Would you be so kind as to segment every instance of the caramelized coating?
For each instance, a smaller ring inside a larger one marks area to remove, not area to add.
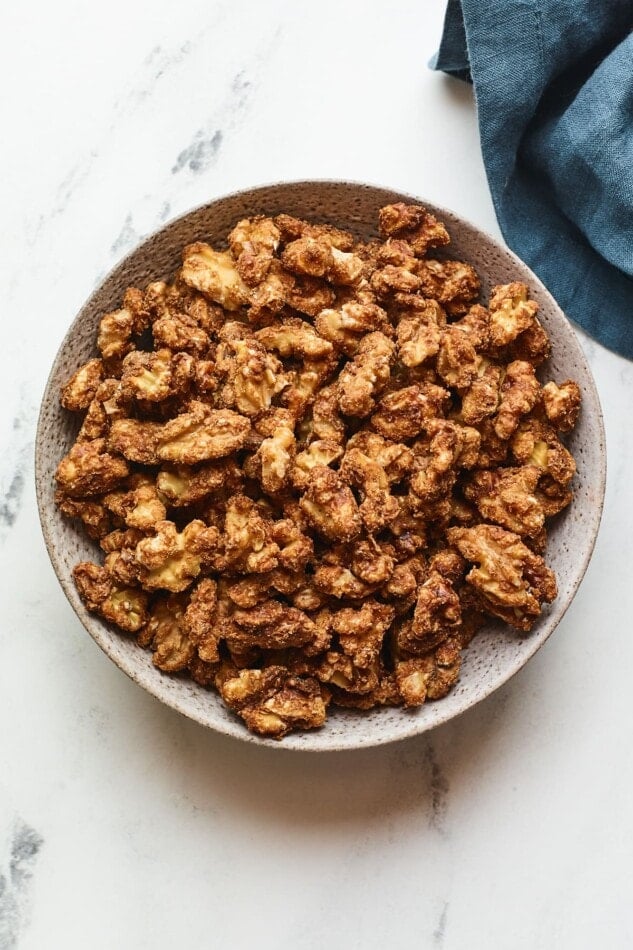
[[[538,381],[535,376],[533,365],[524,361],[514,361],[507,366],[504,380],[501,387],[499,406],[494,421],[494,431],[501,440],[508,440],[516,430],[519,424],[521,417],[529,413],[536,403],[540,389]]]
[[[99,359],[91,359],[77,370],[71,377],[62,389],[60,400],[63,407],[72,411],[78,411],[87,409],[94,398],[104,375],[103,361]]]
[[[88,610],[97,613],[123,630],[128,633],[136,633],[147,623],[147,594],[140,590],[118,586],[105,569],[89,562],[81,562],[74,567],[73,576],[77,589]]]
[[[548,520],[570,505],[575,462],[559,435],[573,429],[580,407],[580,390],[572,380],[538,382],[534,370],[549,356],[550,342],[525,285],[510,282],[479,303],[480,281],[471,264],[444,257],[449,233],[423,206],[396,202],[379,211],[380,239],[358,240],[351,232],[285,215],[244,217],[228,233],[228,251],[199,242],[188,245],[174,279],[126,290],[120,308],[102,316],[97,343],[100,356],[82,365],[61,389],[64,408],[84,414],[75,444],[58,465],[56,503],[98,543],[102,565],[83,562],[75,568],[75,583],[87,608],[133,635],[164,674],[186,674],[203,688],[214,688],[249,729],[268,738],[323,725],[328,704],[363,710],[392,704],[411,708],[445,696],[458,680],[462,652],[491,616],[527,632],[556,592],[555,577],[544,561]]]
[[[427,252],[429,248],[450,244],[450,238],[444,225],[424,208],[418,205],[406,205],[403,201],[383,207],[379,212],[379,227],[381,234],[387,237],[396,236],[408,242],[416,255],[423,257]]]
[[[548,382],[543,388],[541,394],[546,417],[555,429],[562,431],[569,431],[574,428],[579,414],[581,402],[581,394],[579,386],[573,380],[567,380],[559,385],[552,381]]]
[[[498,286],[493,289],[489,305],[490,319],[490,341],[493,347],[500,348],[516,340],[519,335],[533,325],[538,308],[536,302],[528,299],[528,287],[524,284],[517,282],[507,285]]]
[[[540,613],[542,604],[550,602],[556,597],[556,584],[554,574],[545,564],[542,558],[531,551],[515,533],[496,526],[481,524],[471,528],[450,528],[447,532],[448,539],[456,547],[466,560],[476,565],[467,574],[466,579],[480,594],[487,610],[518,629],[529,630]]]
[[[265,279],[269,271],[280,241],[281,233],[273,220],[262,216],[257,216],[252,218],[239,221],[228,236],[229,247],[236,262],[236,269],[244,282],[250,286],[255,286]]]
[[[319,335],[347,356],[354,356],[358,349],[365,334],[377,330],[390,333],[390,327],[385,310],[371,302],[350,301],[345,303],[338,309],[327,308],[320,311],[315,320],[315,325]]]
[[[554,429],[550,426],[533,417],[527,417],[520,425],[511,443],[512,456],[520,463],[536,466],[544,473],[560,485],[567,486],[575,474],[576,465],[573,457],[559,439]]]
[[[395,678],[398,694],[405,708],[420,706],[427,700],[436,700],[445,697],[457,681],[461,665],[461,650],[458,638],[450,637],[437,647],[433,653],[425,656],[408,658],[396,663]]]
[[[422,299],[420,304],[402,311],[397,328],[398,354],[401,361],[406,367],[415,367],[425,362],[438,354],[442,337],[442,331],[446,324],[446,315],[437,301]]]
[[[183,252],[183,264],[180,275],[186,285],[198,291],[228,311],[238,310],[248,302],[248,290],[237,269],[233,258],[229,253],[215,251],[206,243],[197,242],[186,247]]]
[[[425,298],[429,298],[438,302],[449,316],[458,316],[466,312],[479,295],[480,289],[480,283],[474,268],[468,264],[451,260],[438,260],[428,259],[419,263],[416,272],[420,282],[419,291]]]
[[[140,639],[144,645],[150,646],[153,652],[153,664],[164,672],[173,673],[187,669],[195,654],[195,647],[188,635],[184,620],[185,606],[181,596],[171,595],[155,602],[151,610],[149,619]]]
[[[129,468],[125,460],[119,456],[108,453],[103,438],[92,441],[76,443],[57,467],[55,478],[62,492],[72,497],[82,497],[100,495],[119,485],[129,473]]]
[[[517,468],[502,468],[494,470],[484,470],[473,473],[464,487],[464,496],[475,504],[483,519],[493,522],[522,536],[536,537],[544,526],[545,513],[535,491],[541,475],[541,470],[537,466],[528,465]]]
[[[251,730],[263,736],[280,739],[293,729],[304,729],[317,728],[325,723],[326,705],[319,683],[314,678],[295,676],[282,666],[271,666],[264,669],[250,669],[221,671],[217,681],[220,694],[228,706],[240,716]]]
[[[314,466],[308,487],[300,501],[301,507],[315,529],[325,538],[336,541],[350,541],[361,532],[361,518],[357,503],[350,489],[336,473],[326,466]]]
[[[376,398],[386,386],[390,375],[390,367],[394,354],[394,344],[381,332],[377,331],[366,335],[362,340],[354,359],[346,364],[339,375],[338,388],[338,401],[340,410],[344,415],[362,417],[369,415],[375,406]]]
[[[425,421],[441,415],[447,404],[449,395],[448,391],[432,383],[404,387],[383,397],[371,418],[371,424],[383,437],[399,442],[414,438],[422,431]]]

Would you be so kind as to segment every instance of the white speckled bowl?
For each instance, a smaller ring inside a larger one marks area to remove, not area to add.
[[[592,375],[570,323],[536,276],[512,253],[479,229],[444,209],[417,198],[370,185],[332,181],[310,181],[257,187],[220,198],[171,222],[143,242],[118,265],[91,296],[71,326],[55,359],[43,398],[36,438],[36,484],[40,517],[49,555],[64,591],[81,622],[99,646],[133,680],[168,705],[201,724],[249,742],[287,749],[336,750],[374,746],[418,734],[459,715],[492,693],[518,671],[543,644],[563,617],[581,582],[593,550],[602,511],[606,475],[604,431],[600,405]],[[323,730],[290,735],[280,743],[251,735],[214,692],[205,690],[188,679],[163,674],[152,665],[150,653],[85,609],[74,587],[71,572],[78,560],[94,560],[98,550],[77,525],[63,518],[54,504],[54,470],[76,435],[78,420],[59,406],[59,387],[79,365],[95,354],[96,327],[102,314],[119,306],[125,288],[169,276],[178,267],[182,246],[198,239],[219,243],[238,219],[258,213],[288,213],[350,229],[366,239],[375,233],[378,208],[395,200],[420,201],[447,224],[452,240],[450,255],[473,264],[482,279],[484,296],[493,285],[518,280],[526,282],[540,306],[540,316],[551,338],[554,354],[541,370],[543,377],[577,379],[584,397],[580,421],[568,443],[578,463],[573,506],[553,523],[549,536],[547,560],[557,573],[560,594],[525,637],[495,624],[483,630],[467,650],[459,682],[447,698],[413,711],[387,708],[363,713],[333,709]]]

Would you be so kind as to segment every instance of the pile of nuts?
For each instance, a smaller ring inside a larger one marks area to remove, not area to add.
[[[103,552],[103,563],[78,563],[73,574],[84,604],[152,650],[154,665],[168,673],[186,672],[202,686],[213,686],[251,730],[271,738],[324,724],[328,704],[365,709],[387,704],[414,707],[446,695],[458,678],[462,651],[488,617],[496,617],[525,632],[557,593],[554,573],[544,564],[545,521],[569,505],[575,461],[558,436],[576,424],[581,392],[573,381],[540,385],[534,369],[549,356],[549,341],[523,283],[495,287],[486,306],[479,302],[480,280],[469,264],[429,254],[450,242],[445,226],[422,207],[397,203],[379,211],[380,240],[359,241],[349,232],[283,215],[240,220],[228,237],[228,250],[219,251],[202,242],[188,245],[175,280],[127,290],[120,310],[102,316],[97,344],[100,355],[79,368],[62,390],[62,406],[85,415],[76,442],[57,468],[57,502],[65,516],[79,519]]]

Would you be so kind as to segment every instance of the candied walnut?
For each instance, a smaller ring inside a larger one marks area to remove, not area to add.
[[[111,531],[100,540],[100,546],[105,553],[120,551],[127,548],[135,548],[138,542],[144,537],[143,532],[136,528],[127,528],[125,529],[116,529]]]
[[[250,573],[264,573],[272,570],[278,565],[279,545],[270,538],[271,524],[263,518],[255,502],[243,495],[235,495],[228,502],[226,508],[224,531],[224,541],[226,558],[232,569]]]
[[[294,276],[287,287],[285,293],[285,302],[293,309],[314,318],[324,309],[329,307],[334,303],[335,294],[332,288],[321,280],[309,277]]]
[[[379,226],[381,234],[388,237],[396,235],[407,241],[418,256],[423,257],[427,252],[429,248],[450,244],[450,238],[444,225],[423,207],[418,205],[408,205],[402,202],[398,202],[381,208],[379,212]]]
[[[413,438],[421,432],[425,421],[441,414],[448,403],[449,397],[448,391],[432,383],[404,387],[383,397],[371,418],[371,425],[383,436],[397,442]]]
[[[65,495],[73,497],[83,497],[103,494],[121,483],[129,473],[129,468],[125,459],[107,452],[104,439],[97,439],[93,441],[76,443],[58,465],[55,478],[61,490]]]
[[[463,578],[466,570],[466,563],[464,558],[455,549],[448,547],[436,551],[430,559],[428,565],[429,571],[435,571],[449,580],[454,584]]]
[[[259,605],[248,609],[237,608],[231,616],[232,625],[227,638],[227,643],[230,649],[255,646],[265,649],[284,649],[288,647],[304,647],[306,653],[310,655],[310,645],[317,635],[316,624],[302,611],[284,604],[277,600],[271,599]]]
[[[62,389],[61,398],[61,405],[68,410],[76,411],[87,409],[94,398],[104,375],[103,363],[101,359],[91,359],[80,367],[71,377]]]
[[[404,444],[394,442],[370,430],[361,429],[348,440],[348,450],[354,449],[361,452],[370,459],[379,464],[390,483],[399,482],[413,469],[414,457],[412,450]]]
[[[201,328],[195,318],[185,313],[168,313],[155,320],[152,326],[152,332],[155,343],[172,351],[182,351],[195,357],[205,355],[209,349],[211,341],[206,331]]]
[[[248,669],[225,672],[219,674],[219,691],[226,704],[241,716],[249,728],[258,734],[280,739],[293,729],[317,728],[325,723],[326,707],[318,681],[310,677],[301,677],[290,674],[284,667],[271,666],[264,669]]]
[[[316,569],[313,576],[313,583],[316,589],[324,594],[339,599],[359,600],[371,594],[375,590],[375,585],[366,584],[354,575],[350,569],[339,565],[321,564]]]
[[[288,383],[281,362],[266,351],[261,343],[252,338],[245,340],[235,340],[232,345],[235,354],[232,381],[235,397],[235,405],[240,412],[248,416],[256,416],[270,407],[272,400]]]
[[[183,263],[180,275],[185,284],[201,293],[228,311],[236,311],[248,302],[248,289],[237,270],[235,263],[230,253],[214,251],[208,244],[197,242],[186,247],[183,252]]]
[[[559,385],[551,381],[542,388],[542,401],[546,416],[549,422],[559,431],[569,431],[575,426],[580,409],[581,401],[581,394],[579,386],[573,380],[567,380]]]
[[[459,468],[471,468],[476,462],[478,457],[481,437],[476,429],[443,419],[432,419],[425,423],[427,442],[417,442],[414,447],[415,460],[413,474],[410,481],[411,490],[415,496],[425,502],[431,502],[448,493],[452,488]]]
[[[80,562],[73,570],[73,577],[79,593],[88,610],[99,614],[125,631],[131,633],[137,633],[147,621],[147,595],[141,590],[118,586],[103,568],[89,562]]]
[[[551,352],[551,344],[545,329],[535,317],[533,323],[517,337],[515,341],[506,349],[512,359],[525,360],[537,366],[549,357]]]
[[[84,442],[106,437],[113,422],[128,415],[127,401],[123,393],[121,382],[116,379],[106,379],[99,386],[85,416],[77,437],[77,442]]]
[[[128,491],[119,491],[107,494],[103,499],[104,503],[114,514],[123,519],[128,527],[148,531],[152,530],[156,523],[165,519],[166,515],[166,509],[158,494],[156,487],[152,481],[144,479],[137,486]]]
[[[460,414],[461,420],[470,425],[475,425],[496,413],[499,406],[501,385],[505,375],[505,369],[501,365],[493,363],[484,357],[478,357],[474,377],[472,382],[463,394]]]
[[[345,435],[345,426],[341,418],[338,405],[338,386],[334,384],[322,388],[317,395],[312,406],[312,420],[313,432],[319,439],[337,443],[343,442]]]
[[[505,468],[494,470],[484,470],[473,473],[465,484],[463,489],[466,497],[476,505],[482,517],[522,536],[535,537],[543,527],[545,514],[535,491],[541,475],[541,470],[535,466],[528,465],[517,468]]]
[[[366,667],[356,667],[352,658],[339,650],[328,650],[319,664],[315,672],[317,677],[321,682],[355,694],[361,694],[373,692],[378,686],[380,671],[380,663],[377,657]]]
[[[292,519],[286,518],[274,522],[270,530],[270,536],[272,540],[279,547],[278,559],[281,567],[294,572],[302,570],[314,554],[314,546],[311,538],[304,534],[299,526]],[[287,593],[286,589],[281,592]]]
[[[251,466],[255,477],[259,478],[265,492],[272,494],[280,491],[286,484],[289,478],[294,456],[296,451],[296,441],[293,429],[287,426],[279,426],[272,435],[262,441],[255,455],[250,459],[247,474],[251,475]]]
[[[305,235],[285,245],[281,257],[282,263],[287,270],[298,275],[321,278],[337,284],[352,285],[361,277],[364,269],[364,263],[357,255],[334,248],[325,235],[315,236]]]
[[[408,611],[415,601],[415,594],[426,573],[425,565],[422,558],[414,555],[394,565],[390,578],[380,588],[381,596],[388,600],[396,600],[396,608],[399,614]]]
[[[120,454],[130,461],[148,465],[158,464],[160,460],[158,454],[158,443],[163,430],[162,424],[150,421],[141,421],[130,418],[122,418],[114,421],[110,429],[108,439],[108,448]]]
[[[184,391],[187,386],[193,370],[193,360],[187,353],[177,353],[172,356],[171,350],[164,349],[149,353],[134,350],[124,358],[121,382],[123,395],[132,398],[142,399],[151,402],[159,402]]]
[[[509,449],[509,443],[497,435],[495,429],[493,419],[487,418],[477,426],[481,439],[480,450],[476,465],[477,468],[488,468],[496,466],[503,463],[507,457]]]
[[[476,564],[465,578],[480,594],[486,611],[499,617],[518,629],[529,630],[540,613],[542,604],[552,601],[556,595],[556,584],[554,574],[545,564],[542,558],[530,550],[515,533],[493,525],[481,524],[471,528],[450,528],[447,532],[447,538],[469,562]]]
[[[400,508],[398,499],[391,494],[389,479],[381,463],[365,454],[360,448],[353,446],[347,450],[342,462],[340,473],[342,479],[360,490],[362,497],[359,512],[364,526],[370,534],[376,533],[393,521],[398,515]]]
[[[250,286],[258,285],[267,276],[275,253],[279,245],[281,234],[273,219],[262,216],[254,217],[240,220],[230,233],[228,237],[229,246],[236,261],[236,268],[243,281]]]
[[[423,654],[433,649],[450,635],[461,623],[461,607],[459,598],[449,578],[435,570],[431,570],[418,592],[412,619],[401,625],[397,634],[397,642],[398,648],[412,654]]]
[[[165,589],[174,592],[184,591],[200,572],[200,556],[193,548],[192,541],[200,530],[205,528],[204,523],[196,520],[189,522],[180,534],[174,522],[163,520],[154,525],[154,534],[138,542],[135,552],[136,561],[145,569],[142,574],[142,586],[148,590]]]
[[[316,317],[315,325],[320,337],[328,341],[345,354],[349,356],[355,355],[365,334],[372,331],[379,330],[384,333],[392,332],[385,310],[375,304],[351,301],[343,304],[339,309],[328,308],[321,310]]]
[[[187,669],[195,654],[195,648],[188,635],[185,623],[185,604],[181,595],[171,595],[157,601],[152,607],[148,621],[139,640],[143,645],[151,646],[153,653],[152,662],[159,669],[165,672],[173,673]]]
[[[540,389],[538,381],[535,376],[533,366],[529,363],[522,361],[513,361],[507,366],[505,376],[501,387],[500,402],[494,421],[494,430],[498,437],[503,440],[509,439],[518,427],[521,417],[528,414],[536,403]]]
[[[447,695],[457,681],[461,665],[461,654],[459,637],[450,637],[437,647],[433,654],[425,656],[408,658],[397,662],[395,668],[395,679],[399,696],[405,708],[421,706],[425,701],[440,699]]]
[[[224,489],[235,490],[240,488],[243,478],[241,471],[232,459],[223,459],[215,462],[203,463],[194,469],[185,465],[159,470],[156,479],[156,487],[162,498],[172,507],[181,507],[196,503]]]
[[[351,658],[354,666],[358,669],[371,668],[377,661],[385,634],[393,622],[395,613],[393,608],[370,598],[358,608],[344,608],[337,611],[331,616],[331,625],[338,638],[342,652]]]
[[[338,400],[341,411],[346,415],[361,417],[367,416],[375,406],[376,398],[384,389],[389,379],[391,362],[394,356],[394,345],[382,332],[377,331],[366,335],[362,340],[354,359],[346,364],[340,372],[338,384]]]
[[[293,487],[301,491],[306,489],[310,481],[312,471],[317,466],[329,466],[342,457],[343,450],[340,444],[334,440],[325,438],[314,441],[303,451],[296,455],[290,477]]]
[[[263,328],[255,332],[255,338],[268,350],[274,350],[285,358],[293,356],[302,358],[319,359],[332,354],[332,343],[321,337],[311,325],[300,318],[287,318],[282,321]]]
[[[97,540],[105,536],[112,528],[112,519],[108,510],[101,502],[92,500],[79,500],[66,496],[63,492],[58,490],[55,495],[55,501],[60,510],[66,517],[79,519],[84,524],[87,534],[92,538]]]
[[[325,466],[314,466],[309,486],[300,501],[301,507],[316,530],[326,538],[333,540],[350,541],[361,531],[361,518],[357,503],[350,489],[337,473]]]
[[[422,282],[416,271],[418,262],[412,257],[399,264],[387,264],[376,269],[372,274],[370,280],[371,290],[379,297],[388,301],[391,297],[400,294],[413,294],[420,290]]]
[[[351,569],[354,575],[364,582],[372,586],[376,586],[386,583],[392,575],[395,564],[395,560],[393,547],[384,543],[379,544],[371,537],[365,540],[361,540],[354,545],[351,558]]]
[[[570,482],[576,470],[574,458],[558,438],[553,428],[537,419],[529,417],[521,422],[511,444],[512,455],[520,464],[536,466],[555,481],[565,486]]]
[[[555,516],[557,514],[570,504],[573,496],[571,490],[547,475],[542,475],[539,484],[536,494],[543,511],[546,518]]]
[[[333,684],[328,684],[331,692],[331,698],[332,704],[339,707],[356,709],[365,711],[381,706],[400,705],[401,700],[397,692],[394,674],[385,672],[381,667],[378,673],[379,678],[377,686],[364,693],[352,693]]]
[[[456,324],[450,324],[443,330],[436,365],[438,375],[447,386],[459,389],[464,389],[470,386],[476,377],[478,368],[479,360],[475,349],[465,332]]]
[[[420,304],[402,311],[399,318],[397,328],[398,354],[401,361],[405,366],[412,367],[418,366],[437,354],[439,350],[442,337],[442,330],[446,325],[446,315],[438,303],[433,300],[421,299]]]
[[[240,448],[246,440],[250,427],[249,419],[229,409],[214,410],[202,402],[190,401],[188,412],[182,413],[160,427],[157,434],[157,447],[156,454],[159,460],[188,464],[192,464],[229,455]]]
[[[490,343],[497,348],[503,347],[515,340],[521,333],[533,325],[538,308],[537,302],[528,299],[528,289],[526,285],[519,282],[515,282],[505,285],[501,285],[493,288],[489,304],[490,322]]]
[[[307,408],[317,397],[319,389],[335,367],[337,361],[332,357],[326,357],[320,360],[305,360],[302,368],[298,373],[291,372],[287,374],[290,384],[284,393],[281,400],[295,418],[300,418]]]
[[[450,316],[458,316],[467,312],[470,306],[478,297],[480,290],[479,279],[472,265],[452,260],[438,260],[429,259],[419,262],[416,271],[419,281],[419,291],[424,297],[436,300]]]
[[[134,317],[131,311],[125,307],[121,309],[107,314],[101,319],[97,341],[97,346],[103,358],[107,360],[123,356],[133,348],[132,338],[134,331]]]

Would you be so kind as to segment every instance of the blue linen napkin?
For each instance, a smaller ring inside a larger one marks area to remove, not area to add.
[[[509,245],[540,277],[569,316],[605,346],[633,359],[633,33],[633,0],[449,0],[441,45],[430,66],[474,83],[483,158],[499,225]]]

